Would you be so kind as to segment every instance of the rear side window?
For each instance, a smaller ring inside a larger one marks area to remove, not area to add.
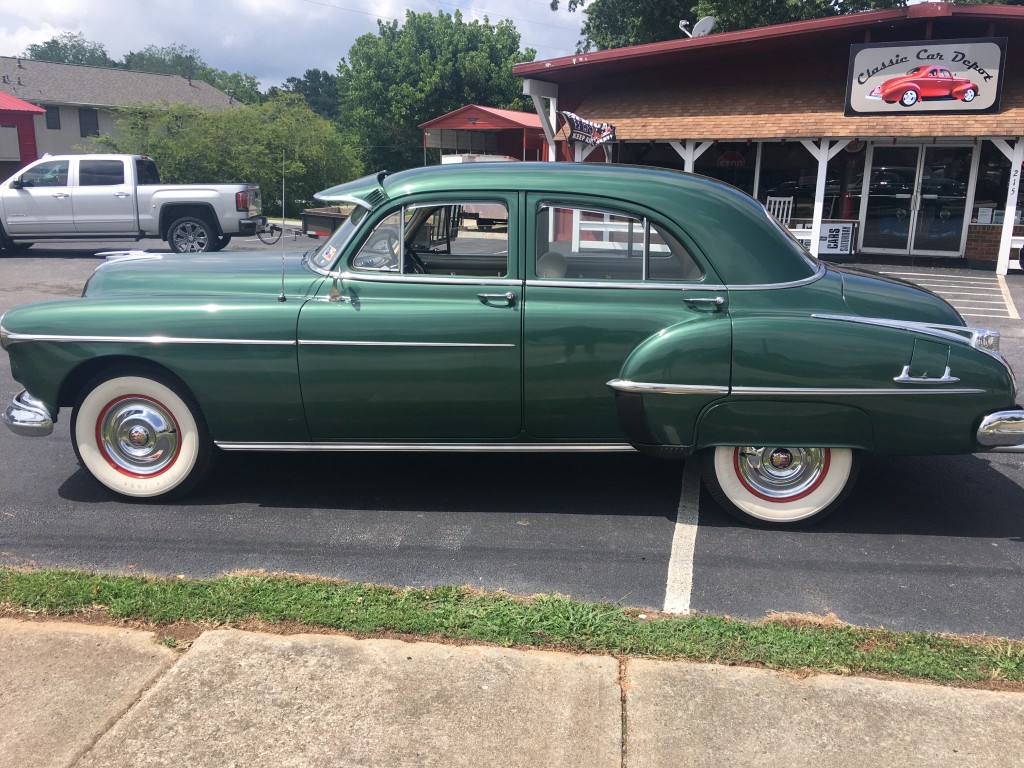
[[[79,186],[99,186],[120,185],[125,183],[124,163],[119,160],[81,160],[79,167]]]
[[[139,185],[148,184],[160,184],[160,178],[156,163],[152,159],[146,158],[136,158],[136,171]]]
[[[591,281],[694,281],[703,278],[703,271],[682,244],[669,233],[648,219],[620,212],[542,203],[538,210],[536,226],[535,273],[540,279],[577,279]]]

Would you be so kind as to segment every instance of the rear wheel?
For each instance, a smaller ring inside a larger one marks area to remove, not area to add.
[[[196,252],[204,252],[212,250],[217,236],[212,225],[204,219],[190,216],[186,216],[178,219],[172,223],[167,232],[167,241],[173,251],[177,253]]]
[[[717,502],[731,514],[746,523],[762,527],[802,527],[820,521],[838,507],[853,487],[859,467],[859,453],[847,448],[811,448],[774,446],[752,447],[718,446],[703,453],[703,474],[706,485]]]
[[[209,462],[212,446],[205,421],[192,396],[179,383],[157,373],[134,374],[126,371],[114,371],[91,381],[77,402],[71,421],[72,442],[80,463],[97,481],[116,493],[132,499],[184,494],[199,481]]]
[[[212,251],[219,251],[226,247],[230,242],[233,236],[229,235],[221,235],[215,238],[209,250]]]

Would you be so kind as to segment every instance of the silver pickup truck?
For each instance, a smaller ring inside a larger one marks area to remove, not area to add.
[[[128,239],[157,238],[166,240],[174,252],[216,251],[227,245],[233,235],[251,235],[266,228],[266,218],[262,216],[259,186],[247,184],[213,184],[161,185],[156,164],[144,155],[83,154],[42,157],[0,184],[0,248],[9,252],[27,248],[32,242],[49,239]]]

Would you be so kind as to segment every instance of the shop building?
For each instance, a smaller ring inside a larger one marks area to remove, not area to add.
[[[537,107],[547,144],[547,159],[629,163],[676,168],[725,180],[759,199],[817,254],[838,256],[853,252],[904,257],[929,256],[986,263],[1001,273],[1020,266],[1019,254],[1024,238],[1018,189],[1024,155],[1024,7],[924,3],[903,8],[854,14],[524,63],[513,68]],[[567,112],[614,127],[614,137],[597,145],[571,140],[562,115]]]

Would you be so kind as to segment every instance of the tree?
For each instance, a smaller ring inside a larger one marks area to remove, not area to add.
[[[161,47],[150,45],[140,51],[126,54],[122,64],[126,69],[167,74],[175,74],[191,79],[201,80],[227,93],[236,100],[246,104],[254,104],[262,101],[263,95],[259,89],[259,82],[254,76],[240,72],[229,73],[209,66],[202,58],[197,50],[178,43]]]
[[[81,33],[74,33],[66,31],[42,43],[29,45],[21,56],[25,58],[62,63],[106,67],[116,67],[118,63],[108,57],[105,47],[101,44],[87,40]]]
[[[908,0],[566,0],[569,11],[582,10],[586,17],[581,28],[581,38],[577,45],[578,51],[600,50],[677,39],[684,36],[677,24],[683,19],[693,22],[704,16],[715,16],[715,32],[730,31],[883,8],[904,7]],[[551,0],[551,10],[557,10],[561,0]]]
[[[339,104],[338,77],[326,71],[318,69],[307,69],[302,77],[289,77],[282,87],[284,92],[295,93],[302,95],[312,110],[323,117],[330,119],[337,119],[339,112]],[[274,87],[267,93],[272,93],[280,90]]]
[[[362,165],[351,141],[346,139],[334,124],[315,114],[298,94],[282,94],[262,104],[211,112],[184,105],[149,105],[122,109],[117,123],[121,136],[101,135],[96,141],[105,151],[148,155],[157,161],[163,180],[170,183],[215,183],[252,182],[260,184],[265,214],[280,215],[282,208],[280,190],[283,169],[286,187],[285,214],[294,216],[303,208],[312,205],[315,192],[362,175]]]
[[[348,60],[339,62],[338,83],[341,122],[357,137],[368,167],[395,171],[422,164],[422,134],[417,125],[472,102],[495,107],[521,109],[529,104],[521,94],[521,81],[511,75],[512,64],[533,59],[535,50],[519,51],[520,36],[511,20],[504,20],[492,25],[487,19],[465,23],[460,13],[418,13],[406,11],[405,23],[378,21],[378,33],[360,36],[350,49]]]

